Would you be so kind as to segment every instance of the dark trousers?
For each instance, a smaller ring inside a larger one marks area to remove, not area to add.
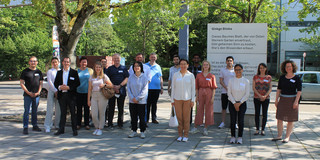
[[[137,131],[137,127],[138,117],[139,119],[139,127],[141,132],[144,132],[146,129],[146,124],[144,119],[145,115],[145,106],[146,106],[145,104],[141,104],[129,103],[129,107],[131,120],[131,127],[132,131]]]
[[[243,133],[244,125],[244,118],[247,107],[246,102],[242,103],[239,108],[239,111],[236,111],[233,103],[229,101],[229,110],[230,114],[231,128],[231,136],[234,137],[235,137],[235,126],[238,119],[238,128],[239,126],[238,133],[238,137],[242,137]]]
[[[87,104],[87,95],[89,94],[85,93],[77,93],[77,97],[76,100],[77,98],[76,104],[77,102],[77,125],[80,126],[81,126],[82,118],[82,108],[84,108],[84,124],[85,126],[89,126],[89,115],[90,113],[89,108]]]
[[[147,121],[146,119],[147,123],[149,120],[150,114],[150,110],[151,108],[152,120],[153,121],[157,119],[156,113],[157,111],[157,104],[161,90],[155,89],[150,89],[148,90],[147,107]]]
[[[71,116],[71,120],[72,128],[73,131],[76,131],[76,116],[75,112],[76,96],[69,93],[62,93],[62,95],[59,100],[59,102],[61,113],[59,128],[59,132],[60,131],[64,132],[65,124],[66,123],[67,107],[69,107],[70,112]]]
[[[260,113],[261,107],[262,105],[262,115],[263,115],[261,128],[262,128],[263,131],[265,129],[265,127],[267,120],[268,108],[270,100],[271,99],[265,99],[265,101],[260,101],[259,99],[255,98],[254,98],[255,114],[255,120],[256,130],[259,130],[260,117]]]
[[[118,119],[117,123],[119,127],[123,127],[123,119],[124,105],[125,97],[127,96],[123,95],[119,95],[121,96],[118,98],[115,97],[115,96],[109,99],[108,106],[109,104],[108,115],[108,126],[113,126],[113,122],[115,107],[115,102],[117,99],[118,115]]]

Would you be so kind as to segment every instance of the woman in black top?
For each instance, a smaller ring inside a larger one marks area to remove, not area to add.
[[[278,84],[277,92],[276,94],[275,105],[277,109],[276,114],[277,121],[278,137],[272,139],[272,141],[282,140],[283,126],[283,121],[284,121],[288,122],[287,127],[286,135],[282,142],[286,144],[289,140],[292,132],[293,126],[293,122],[298,121],[298,111],[299,101],[301,94],[302,83],[299,77],[300,76],[293,74],[296,72],[297,68],[296,64],[293,61],[289,60],[285,60],[281,65],[281,71],[283,74],[280,78]],[[279,99],[280,96],[280,101]]]

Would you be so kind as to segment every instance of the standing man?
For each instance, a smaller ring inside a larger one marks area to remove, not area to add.
[[[103,73],[106,74],[107,72],[107,67],[108,69],[107,64],[107,59],[106,58],[102,58],[100,61],[102,65],[103,69]]]
[[[115,106],[115,102],[117,99],[118,115],[118,119],[117,124],[120,129],[123,127],[123,121],[124,103],[126,95],[126,86],[128,79],[129,75],[128,71],[126,67],[121,65],[120,62],[120,55],[115,53],[112,57],[112,58],[114,65],[110,66],[107,70],[107,75],[112,83],[115,91],[115,96],[109,99],[108,106],[109,104],[108,115],[108,127],[113,128],[113,122]]]
[[[29,67],[23,70],[20,77],[20,85],[24,92],[23,97],[24,95],[24,105],[23,126],[23,134],[28,134],[28,130],[29,114],[30,106],[32,106],[32,117],[31,121],[33,126],[33,131],[37,131],[39,132],[42,130],[38,127],[37,122],[37,111],[40,97],[39,96],[42,88],[43,78],[42,72],[38,69],[36,68],[38,63],[37,58],[33,56],[29,58]]]
[[[47,80],[49,87],[49,89],[47,97],[47,107],[46,116],[44,124],[45,128],[45,132],[48,133],[50,132],[51,128],[53,125],[52,119],[53,115],[53,108],[55,108],[55,119],[54,124],[55,128],[58,128],[59,127],[60,117],[61,116],[60,111],[60,107],[57,98],[58,90],[55,88],[54,83],[57,72],[60,70],[59,65],[59,60],[56,56],[51,59],[51,63],[52,67],[47,73]]]
[[[143,65],[144,74],[147,75],[149,83],[151,82],[151,78],[152,78],[150,74],[150,70],[149,66],[143,63],[143,60],[144,58],[142,53],[137,53],[135,59],[137,62],[141,62]],[[132,69],[132,64],[129,69],[129,74],[132,75],[134,74],[133,67]]]
[[[193,61],[193,65],[190,65],[188,69],[189,72],[193,73],[195,80],[197,75],[197,74],[202,72],[202,65],[201,67],[200,62],[201,60],[200,55],[196,54],[193,55],[192,63]],[[190,114],[191,112],[190,117],[190,124],[192,124],[192,119],[193,109],[192,107]],[[197,107],[197,103],[196,101],[196,105]]]
[[[57,72],[56,78],[54,82],[55,87],[58,89],[58,98],[60,106],[61,114],[59,129],[55,134],[56,135],[64,134],[65,124],[66,122],[67,108],[68,106],[71,114],[71,119],[73,134],[73,136],[77,136],[78,134],[76,127],[76,116],[75,112],[76,98],[76,92],[77,88],[80,84],[79,76],[77,71],[71,68],[70,67],[70,58],[66,56],[63,60],[62,65],[63,63],[63,69]]]
[[[87,67],[88,61],[88,59],[84,56],[83,55],[80,59],[80,68],[77,69],[80,82],[80,86],[77,87],[77,98],[76,102],[77,108],[76,114],[77,112],[77,127],[78,131],[81,127],[82,119],[82,107],[84,110],[84,123],[85,129],[89,130],[90,129],[89,124],[89,116],[90,112],[89,107],[87,102],[88,90],[88,85],[90,76],[93,74],[93,70],[92,69]]]
[[[233,65],[234,61],[234,59],[232,56],[228,56],[226,59],[226,64],[227,64],[226,68],[222,68],[220,71],[219,80],[220,78],[220,83],[222,87],[221,95],[222,113],[222,121],[218,128],[220,129],[224,127],[225,126],[225,122],[226,110],[228,106],[228,97],[227,93],[228,89],[227,90],[229,80],[235,76]]]
[[[180,71],[180,67],[179,63],[180,59],[178,55],[174,55],[173,60],[173,62],[174,66],[170,67],[169,73],[168,86],[168,93],[171,97],[171,88],[172,78],[174,74],[175,73],[179,71]]]
[[[147,118],[146,122],[148,123],[149,121],[150,113],[150,109],[152,106],[152,112],[151,110],[152,116],[152,123],[156,124],[160,123],[157,120],[156,112],[157,110],[157,102],[159,98],[160,93],[163,94],[163,81],[161,67],[156,63],[157,57],[156,53],[151,53],[149,57],[149,61],[150,60],[146,65],[148,65],[150,69],[150,77],[152,77],[148,87],[148,91],[147,108]]]

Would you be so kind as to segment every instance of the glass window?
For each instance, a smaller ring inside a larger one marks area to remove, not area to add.
[[[303,78],[303,82],[306,83],[318,83],[317,76],[316,74],[304,74]]]

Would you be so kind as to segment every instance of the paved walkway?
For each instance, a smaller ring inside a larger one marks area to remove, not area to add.
[[[0,121],[0,159],[153,159],[171,159],[178,160],[193,159],[197,160],[202,159],[305,159],[320,159],[320,112],[300,112],[300,118],[299,122],[295,123],[294,131],[291,137],[291,141],[286,144],[279,142],[272,142],[271,139],[277,135],[274,107],[272,103],[270,106],[268,121],[266,131],[266,136],[253,136],[255,130],[253,116],[247,115],[245,119],[244,140],[242,145],[236,144],[229,144],[230,132],[229,128],[218,129],[217,124],[209,128],[209,136],[204,136],[200,133],[190,135],[188,142],[177,142],[177,129],[168,127],[168,122],[170,110],[170,103],[168,103],[168,95],[161,95],[159,102],[158,115],[160,124],[150,124],[147,130],[145,139],[136,138],[126,138],[130,132],[129,125],[128,105],[126,105],[125,110],[126,111],[124,129],[105,129],[102,136],[92,136],[93,129],[89,130],[80,129],[78,137],[73,137],[70,127],[66,127],[66,133],[60,136],[54,136],[53,133],[40,133],[34,132],[29,129],[29,135],[22,135],[22,123],[4,121]],[[0,116],[5,116],[20,113],[22,113],[22,95],[21,99],[17,96],[7,96],[0,93]],[[40,110],[45,110],[45,100],[41,101]],[[220,114],[215,114],[215,119],[218,124]],[[301,110],[308,110],[303,108],[308,104],[301,104]],[[0,91],[3,85],[0,84]],[[42,124],[38,125],[43,128]]]

